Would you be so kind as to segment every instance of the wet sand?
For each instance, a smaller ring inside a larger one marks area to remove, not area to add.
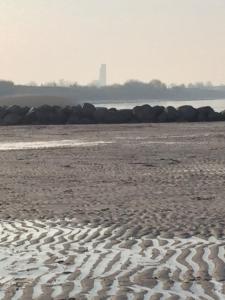
[[[78,224],[75,220],[61,220],[44,222],[37,220],[33,221],[0,222],[1,237],[0,248],[1,269],[0,286],[0,299],[37,299],[41,300],[62,299],[151,299],[224,299],[224,267],[225,263],[224,256],[225,252],[224,241],[211,238],[207,241],[196,237],[185,239],[178,238],[168,239],[158,237],[153,239],[146,236],[140,239],[133,238],[132,233],[127,230],[122,231],[119,226],[104,227]]]
[[[0,244],[0,265],[2,272],[0,280],[0,299],[165,299],[224,299],[225,261],[225,229],[224,225],[225,215],[225,123],[168,124],[61,126],[2,127],[0,133],[0,148],[1,174],[0,189],[1,193],[0,210],[1,227]]]

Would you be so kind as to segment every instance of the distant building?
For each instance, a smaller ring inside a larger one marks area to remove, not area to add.
[[[99,81],[98,85],[101,87],[103,87],[107,85],[107,71],[106,64],[102,64],[100,68],[99,75]]]
[[[107,85],[107,68],[106,64],[102,64],[100,67],[99,73],[99,77],[98,79],[93,81],[89,84],[90,86],[103,87]]]

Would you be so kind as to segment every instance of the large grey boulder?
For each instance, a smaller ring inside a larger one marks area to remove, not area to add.
[[[192,122],[197,121],[198,112],[197,109],[193,108],[194,107],[187,105],[185,105],[178,108],[179,117],[179,121],[181,121]]]
[[[159,116],[164,112],[165,108],[162,106],[157,106],[159,105],[152,107],[150,114],[150,122],[159,122]]]
[[[202,122],[205,121],[213,122],[214,121],[223,121],[225,120],[225,116],[222,111],[222,113],[215,112],[211,107],[207,106],[203,107],[198,108],[198,121]]]
[[[109,123],[113,124],[113,123],[117,124],[122,123],[129,123],[133,121],[134,121],[134,119],[133,114],[131,109],[124,109],[118,110],[114,108],[111,108],[106,111],[102,109],[97,113],[96,113],[99,117],[101,112],[101,122],[105,123]]]
[[[221,120],[225,121],[225,110],[223,111],[221,111],[220,114]]]
[[[4,111],[4,114],[1,115],[1,124],[6,125],[19,125],[24,124],[24,120],[25,116],[29,109],[28,107],[22,107],[15,105],[7,107]]]
[[[117,116],[119,123],[129,123],[133,121],[134,121],[133,114],[131,109],[121,109],[117,111]]]
[[[65,111],[60,107],[58,106],[54,106],[52,112],[50,116],[50,120],[51,124],[65,124],[67,120],[67,115]]]
[[[82,109],[82,113],[84,118],[90,118],[90,119],[94,117],[94,112],[95,114],[96,109],[94,105],[89,103],[84,103]]]
[[[74,107],[67,108],[67,115],[68,115],[67,119],[67,123],[70,124],[79,124],[81,119],[83,118],[83,110],[81,106],[82,105],[78,105],[76,106],[72,106]]]
[[[44,106],[37,107],[35,111],[37,123],[40,124],[51,124],[52,116],[54,113],[54,108],[52,106],[46,105],[42,105]]]
[[[94,113],[93,118],[96,123],[106,123],[107,121],[107,120],[109,113],[107,108],[103,107],[96,107],[96,109]]]
[[[158,118],[157,122],[162,123],[168,122],[168,115],[165,109],[158,117]]]
[[[3,106],[4,107],[0,107],[0,121],[1,123],[1,119],[2,121],[7,112],[7,107]]]
[[[209,121],[210,117],[211,119],[210,115],[212,116],[214,114],[214,110],[210,107],[208,106],[204,106],[206,107],[201,107],[197,109],[198,113],[198,115],[197,119],[200,123],[201,122]]]
[[[23,116],[19,115],[15,113],[11,113],[6,115],[5,116],[2,121],[1,123],[4,125],[19,125],[23,123]]]
[[[65,124],[67,119],[67,116],[65,112],[61,107],[57,106],[42,105],[44,106],[37,107],[33,107],[29,109],[24,118],[24,123],[27,124],[46,124],[44,125],[51,124]]]
[[[37,120],[38,124],[61,124],[65,123],[65,118],[66,118],[63,112],[60,107],[56,106],[52,106],[44,105],[42,106],[37,108],[36,111]]]
[[[36,112],[36,108],[35,107],[31,107],[25,115],[24,118],[24,123],[27,124],[36,124],[37,122]]]
[[[164,114],[164,108],[165,107],[156,105],[158,106],[150,107],[152,106],[145,104],[147,105],[137,106],[133,109],[133,114],[135,118],[138,122],[157,122],[159,121],[159,117],[163,112]],[[161,120],[163,120],[165,119],[165,115],[162,115]]]
[[[223,121],[225,120],[224,116],[220,113],[214,111],[210,113],[209,113],[208,117],[208,121],[214,122],[219,121]]]
[[[108,110],[108,111],[105,123],[120,123],[120,121],[118,117],[118,110],[115,108],[111,108],[109,109]]]
[[[12,113],[20,115],[22,115],[26,114],[29,109],[29,107],[23,107],[16,105],[12,105],[8,107],[7,107],[6,111],[8,112],[6,113]]]
[[[167,114],[167,121],[170,122],[176,122],[178,119],[179,118],[179,114],[176,108],[172,107],[173,106],[168,106],[165,110]]]
[[[146,104],[147,105],[138,106],[134,107],[133,110],[133,114],[135,119],[139,122],[150,122],[151,120],[151,113],[152,107],[150,105]]]

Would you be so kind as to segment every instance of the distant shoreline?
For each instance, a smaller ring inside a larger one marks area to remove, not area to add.
[[[180,85],[168,86],[159,80],[153,80],[147,83],[132,80],[122,84],[115,84],[102,87],[90,86],[83,86],[76,84],[68,86],[60,86],[55,83],[47,85],[36,86],[26,85],[17,85],[9,81],[0,81],[0,101],[2,97],[31,96],[36,97],[58,97],[66,99],[69,101],[77,102],[84,101],[93,103],[97,103],[117,101],[134,101],[150,99],[153,100],[171,100],[176,101],[183,100],[181,101],[190,100],[208,100],[225,99],[225,86],[218,86],[220,87],[203,85],[198,84],[185,86],[186,85]]]

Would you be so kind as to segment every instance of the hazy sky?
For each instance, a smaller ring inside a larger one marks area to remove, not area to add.
[[[32,81],[43,82],[58,80],[62,78],[81,83],[88,83],[97,77],[98,68],[101,63],[106,63],[108,67],[109,83],[123,82],[129,79],[139,79],[145,81],[149,81],[154,78],[158,78],[167,83],[176,83],[196,81],[212,81],[216,83],[225,82],[225,0],[0,0],[0,79],[11,79],[19,83]]]

